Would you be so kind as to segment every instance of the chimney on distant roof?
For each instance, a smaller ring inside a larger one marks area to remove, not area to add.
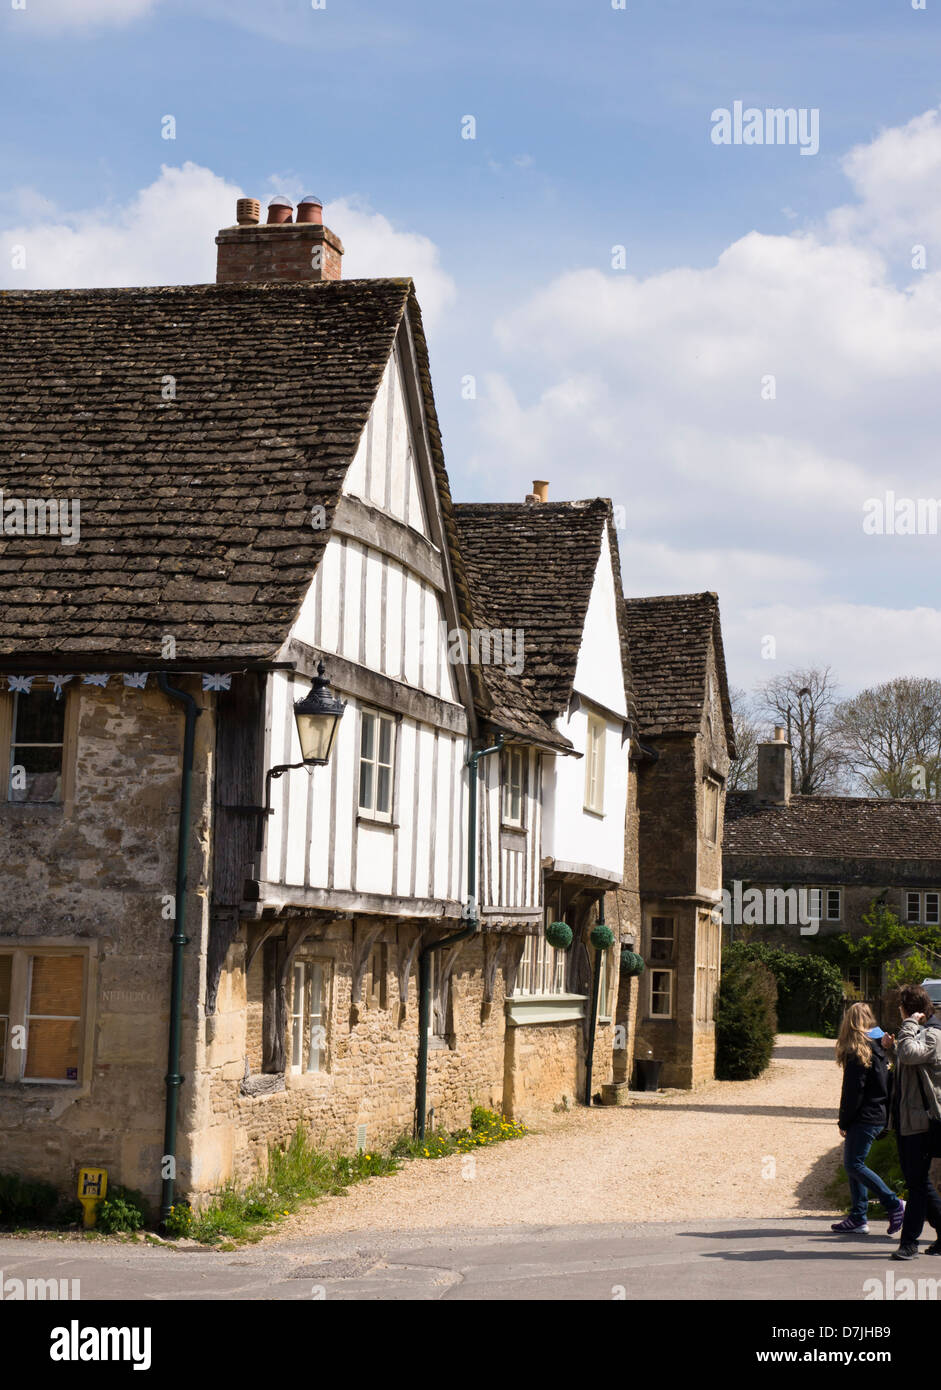
[[[786,738],[786,729],[782,726],[775,726],[773,741],[761,743],[758,747],[756,800],[763,803],[785,805],[789,804],[792,788],[792,749]]]
[[[533,492],[525,497],[526,504],[535,504],[547,502],[549,485],[548,481],[540,480],[533,480]]]
[[[260,207],[257,200],[243,197],[237,201],[237,224],[220,230],[217,236],[217,283],[250,282],[310,282],[340,279],[343,246],[338,237],[323,224],[321,199],[313,196],[304,197],[297,206],[296,220],[292,220],[293,205],[287,197],[277,196],[268,203],[266,223],[260,224]]]

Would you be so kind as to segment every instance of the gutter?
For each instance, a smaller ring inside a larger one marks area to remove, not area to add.
[[[174,1203],[178,1106],[180,1089],[185,1078],[180,1073],[184,963],[184,947],[189,942],[184,933],[186,889],[189,843],[192,774],[194,758],[195,724],[200,711],[192,695],[170,685],[165,671],[157,674],[160,690],[184,707],[185,724],[183,748],[179,822],[172,944],[170,1012],[162,1173],[161,1223],[166,1223]]]
[[[479,930],[479,915],[476,897],[477,837],[477,798],[478,764],[481,759],[499,751],[503,746],[503,734],[499,733],[493,746],[471,752],[465,764],[470,770],[468,840],[468,897],[466,910],[469,925],[459,931],[423,947],[419,955],[419,1039],[415,1126],[417,1137],[421,1140],[425,1138],[427,1102],[427,1076],[431,1014],[431,957],[433,953],[470,938]]]

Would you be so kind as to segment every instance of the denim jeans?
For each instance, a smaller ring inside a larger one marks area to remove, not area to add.
[[[915,1244],[922,1233],[926,1218],[935,1229],[937,1235],[941,1238],[941,1200],[930,1178],[931,1158],[927,1132],[910,1135],[899,1135],[898,1140],[899,1157],[908,1190],[906,1213],[901,1234],[901,1244]]]
[[[866,1167],[865,1162],[875,1138],[881,1131],[881,1125],[852,1124],[847,1131],[844,1143],[844,1166],[848,1178],[852,1203],[850,1216],[858,1221],[866,1219],[868,1211],[868,1192],[873,1192],[882,1203],[888,1214],[898,1211],[900,1199],[877,1174]]]

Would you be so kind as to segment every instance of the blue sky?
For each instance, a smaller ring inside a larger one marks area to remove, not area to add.
[[[910,0],[627,0],[623,11],[606,0],[476,0],[476,4],[330,0],[318,11],[303,0],[52,0],[0,0],[0,237],[29,251],[25,275],[0,255],[0,285],[184,282],[212,277],[211,229],[232,222],[232,193],[318,192],[347,248],[350,273],[414,274],[429,317],[433,369],[454,495],[461,498],[521,499],[532,476],[549,477],[554,498],[602,492],[624,508],[622,560],[629,591],[719,590],[733,679],[746,687],[791,665],[831,660],[847,690],[900,673],[939,674],[938,536],[864,536],[862,506],[871,495],[941,496],[933,396],[941,331],[941,130],[941,0],[914,11]],[[710,140],[710,112],[734,102],[819,109],[820,153],[804,158],[795,147],[718,147]],[[766,635],[780,637],[773,663],[759,654]],[[925,246],[927,267],[913,273],[910,249]],[[776,398],[760,399],[759,381],[773,374]],[[475,116],[476,140],[461,139],[463,116]],[[460,381],[474,374],[476,399],[462,400]],[[176,119],[176,139],[160,138],[165,114]],[[614,245],[625,246],[625,270],[611,268]]]

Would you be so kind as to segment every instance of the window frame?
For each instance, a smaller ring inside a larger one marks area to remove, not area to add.
[[[6,690],[0,691],[0,777],[3,787],[0,805],[59,810],[70,808],[74,797],[74,753],[76,741],[79,687],[66,685],[58,697],[64,703],[62,750],[59,772],[59,795],[56,800],[34,801],[12,799],[10,783],[14,761],[13,757],[17,702],[20,692]],[[38,676],[31,692],[44,689],[48,685]],[[54,690],[50,681],[47,689]]]
[[[719,831],[719,812],[721,784],[715,777],[708,775],[703,778],[703,836],[709,844],[714,845],[718,843]]]
[[[907,925],[941,925],[941,890],[904,890],[904,913],[903,922]],[[934,916],[928,917],[928,898],[933,898],[935,902]],[[916,916],[911,913],[912,899],[916,904]]]
[[[829,887],[824,890],[826,896],[824,902],[826,914],[824,920],[828,922],[841,922],[843,919],[843,892],[842,888],[836,887]],[[831,911],[830,896],[835,893],[837,900],[837,909],[835,914]]]
[[[521,745],[508,745],[502,750],[501,773],[501,824],[511,829],[523,829],[525,825],[525,804],[527,792],[527,771],[525,755],[526,751]],[[518,817],[514,817],[508,806],[508,800],[512,797],[514,784],[513,767],[518,761],[519,775],[517,791],[519,803]]]
[[[651,969],[655,966],[666,965],[673,966],[676,960],[677,938],[677,917],[665,914],[658,913],[649,915],[648,938],[649,942],[648,959]],[[661,957],[655,953],[654,941],[669,941],[670,945],[669,954]],[[669,922],[671,926],[671,933],[666,934],[655,930],[655,924],[661,922]]]
[[[324,1074],[329,1071],[329,1025],[330,995],[329,990],[332,961],[321,957],[301,956],[292,963],[292,993],[287,1022],[290,1045],[285,1060],[287,1074],[298,1077]],[[317,1018],[323,1031],[323,1044],[314,1048],[312,1037]],[[312,1005],[315,981],[319,983],[319,1008],[315,1014]],[[297,985],[299,975],[301,980],[302,997],[298,1008]],[[300,1040],[300,1059],[296,1058],[296,1038]],[[310,1065],[316,1054],[317,1066]]]
[[[587,714],[586,737],[586,761],[583,803],[583,809],[593,815],[604,816],[606,746],[607,740],[607,721],[601,716],[589,710]]]
[[[550,945],[543,932],[526,935],[524,947],[517,969],[513,993],[514,998],[551,999],[566,995],[567,953]],[[548,984],[548,988],[540,987]]]
[[[0,1074],[0,1084],[31,1086],[51,1086],[71,1088],[77,1093],[87,1092],[91,1083],[94,1028],[93,1012],[97,971],[97,942],[85,940],[71,941],[65,938],[35,939],[29,941],[6,939],[0,940],[0,956],[11,956],[9,1012],[5,1017],[7,1021],[6,1038]],[[32,961],[35,957],[73,956],[82,958],[82,977],[80,989],[81,1013],[75,1016],[31,1014]],[[29,1077],[25,1075],[28,1052],[30,1019],[61,1018],[78,1022],[77,1065],[75,1078]],[[25,1046],[13,1050],[9,1045],[10,1034],[15,1027],[25,1027]]]
[[[359,746],[357,756],[357,813],[360,818],[391,825],[394,821],[395,799],[395,765],[397,745],[396,735],[398,720],[394,714],[374,707],[363,707],[360,711]],[[388,810],[378,809],[379,776],[380,768],[388,769]],[[365,757],[363,750],[363,742],[367,719],[375,722],[373,741],[373,757]],[[364,763],[371,768],[371,804],[365,806],[362,801],[363,769]],[[380,760],[381,732],[383,723],[389,726],[389,762]]]
[[[674,1019],[675,999],[675,971],[673,967],[664,967],[658,966],[655,968],[651,967],[649,971],[648,1017],[657,1020],[670,1020]],[[658,1012],[654,1010],[654,994],[663,994],[664,990],[654,990],[654,980],[657,975],[663,975],[669,977],[669,987],[666,991],[669,1003],[668,1012]]]

